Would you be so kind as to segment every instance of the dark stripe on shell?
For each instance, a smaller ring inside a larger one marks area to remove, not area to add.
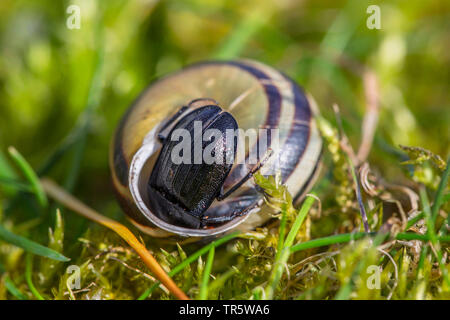
[[[115,134],[114,141],[114,148],[113,159],[114,171],[116,176],[118,180],[123,186],[127,186],[128,184],[129,165],[124,153],[122,142],[123,131],[129,116],[132,112],[137,101],[139,101],[139,97],[134,104],[128,109],[122,118]]]
[[[263,83],[268,100],[268,113],[266,117],[265,127],[275,127],[278,125],[281,112],[281,95],[277,87],[273,84]],[[252,66],[247,65],[243,63],[234,61],[227,62],[227,64],[236,66],[248,72],[254,76],[259,80],[272,80],[269,76],[260,70]]]
[[[293,201],[294,205],[300,199],[309,188],[309,187],[311,184],[312,180],[318,172],[318,170],[320,166],[323,149],[323,144],[322,147],[320,151],[319,156],[313,169],[313,170],[305,183],[302,187],[300,191],[294,196]]]
[[[281,112],[281,106],[282,98],[278,89],[275,85],[268,83],[261,83],[265,91],[268,102],[268,110],[265,123],[261,126],[264,128],[277,128],[279,124]],[[227,61],[226,64],[236,66],[250,73],[260,81],[263,80],[273,80],[266,73],[253,66],[245,64],[244,62],[232,61]],[[241,164],[232,169],[226,183],[231,186],[239,181],[247,174],[247,170],[237,170],[246,165]],[[271,136],[267,135],[267,145],[271,145]],[[246,155],[245,163],[248,163],[249,152]],[[259,150],[257,149],[253,151],[259,156]],[[258,148],[259,143],[254,147]]]
[[[283,153],[280,162],[280,166],[282,173],[283,183],[286,182],[289,177],[301,160],[308,145],[311,132],[310,124],[311,118],[311,110],[307,99],[302,89],[292,80],[286,76],[283,75],[288,82],[292,84],[292,91],[294,94],[294,104],[295,108],[294,117],[290,131],[285,143],[286,148],[283,148]]]

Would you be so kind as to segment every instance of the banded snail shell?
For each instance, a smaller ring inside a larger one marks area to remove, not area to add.
[[[138,228],[154,237],[168,237],[174,235],[196,237],[203,237],[221,234],[235,229],[249,230],[267,222],[271,216],[270,211],[263,203],[262,194],[259,199],[257,209],[251,210],[216,228],[202,229],[192,229],[171,225],[159,220],[150,210],[139,181],[133,185],[133,176],[143,180],[148,179],[158,153],[154,144],[154,155],[148,158],[139,168],[138,172],[132,173],[137,156],[143,150],[150,133],[154,131],[168,118],[191,101],[200,98],[212,98],[236,119],[238,126],[244,130],[255,128],[279,129],[278,146],[269,146],[278,156],[278,164],[264,164],[260,171],[264,174],[280,173],[282,181],[297,202],[311,187],[320,165],[322,142],[314,117],[315,111],[311,107],[302,89],[292,80],[273,68],[261,63],[249,60],[237,61],[217,61],[197,63],[165,77],[151,84],[140,96],[127,111],[120,122],[113,139],[110,155],[110,162],[113,183],[120,205],[131,220]],[[224,188],[231,187],[249,171],[245,166],[235,164],[225,181]],[[230,196],[232,200],[254,187],[254,181],[249,181]],[[221,206],[219,202],[215,201],[212,206]]]

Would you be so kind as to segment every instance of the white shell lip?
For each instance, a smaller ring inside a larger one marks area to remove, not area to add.
[[[213,229],[195,229],[182,227],[170,224],[156,216],[148,207],[142,195],[142,174],[144,167],[149,159],[159,150],[160,144],[157,139],[157,133],[160,126],[157,126],[147,134],[140,149],[137,151],[132,160],[129,173],[129,189],[134,200],[135,204],[140,211],[151,223],[164,230],[185,237],[206,237],[221,234],[233,229],[246,220],[251,214],[260,210],[259,206],[251,209],[245,214],[236,218],[231,221]]]

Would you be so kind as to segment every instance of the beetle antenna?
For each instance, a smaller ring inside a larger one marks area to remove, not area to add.
[[[225,193],[223,193],[223,189],[222,188],[219,195],[217,198],[218,201],[222,201],[230,195],[251,178],[267,161],[273,154],[275,152],[270,148],[268,148],[267,152],[264,158],[258,162],[252,170],[248,172],[246,176],[245,176]]]

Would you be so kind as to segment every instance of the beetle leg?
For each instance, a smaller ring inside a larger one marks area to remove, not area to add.
[[[267,161],[273,153],[273,150],[269,148],[267,153],[265,157],[254,166],[246,175],[226,192],[224,193],[223,185],[221,188],[218,196],[217,197],[217,201],[221,201],[228,197],[229,196],[241,186],[245,183],[263,166]]]
[[[213,212],[209,211],[201,218],[203,226],[217,224],[227,222],[232,220],[237,217],[244,215],[255,210],[259,210],[263,201],[258,201],[252,196],[242,196],[235,198],[215,209],[220,210],[215,212],[213,207]],[[226,214],[223,213],[226,212]]]

